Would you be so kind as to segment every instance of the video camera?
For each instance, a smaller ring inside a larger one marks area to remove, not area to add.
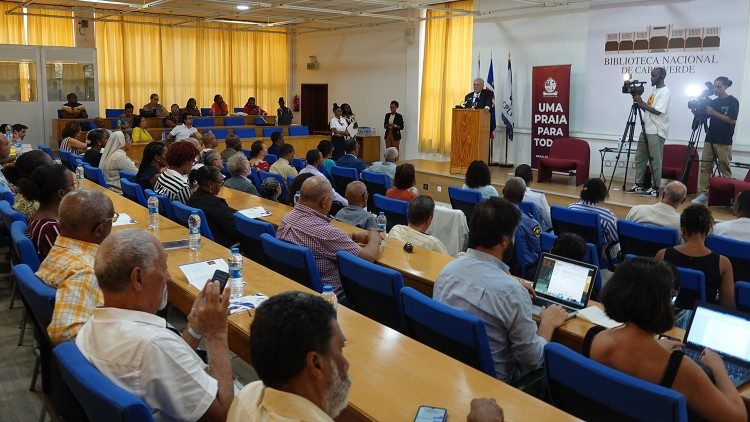
[[[644,93],[645,89],[644,85],[645,83],[644,81],[632,80],[630,78],[630,74],[625,73],[623,77],[624,82],[622,88],[622,94],[629,94],[633,96],[640,95]]]
[[[702,93],[698,94],[697,95],[697,91],[701,88],[691,87],[688,88],[689,91],[687,104],[689,109],[696,113],[705,113],[705,109],[709,104],[711,100],[711,96],[715,95],[715,85],[711,82],[707,82],[704,84],[706,88]]]

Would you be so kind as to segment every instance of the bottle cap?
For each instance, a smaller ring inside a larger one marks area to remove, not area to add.
[[[333,286],[328,284],[327,284],[323,286],[323,292],[333,292]]]
[[[232,254],[238,254],[240,253],[239,249],[240,248],[236,246],[232,246],[230,250]]]

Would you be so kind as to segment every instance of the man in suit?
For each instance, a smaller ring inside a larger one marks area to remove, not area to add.
[[[352,138],[347,140],[345,144],[345,154],[337,160],[337,165],[341,167],[346,167],[355,168],[358,174],[362,172],[366,167],[363,161],[358,158],[357,157],[359,150],[359,146],[357,140]]]
[[[464,100],[466,108],[480,109],[482,108],[489,109],[493,107],[494,93],[490,90],[484,88],[485,84],[484,80],[480,78],[476,78],[473,82],[473,91],[466,95]]]

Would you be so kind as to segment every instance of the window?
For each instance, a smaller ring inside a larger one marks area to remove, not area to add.
[[[30,61],[0,61],[0,102],[19,101],[37,101],[37,77],[36,62]]]
[[[90,63],[70,63],[48,62],[45,65],[45,75],[47,83],[47,97],[48,101],[61,102],[66,102],[67,93],[75,93],[80,101],[95,101],[94,88],[94,66]]]

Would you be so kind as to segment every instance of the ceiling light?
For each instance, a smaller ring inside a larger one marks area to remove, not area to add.
[[[237,20],[225,19],[210,19],[209,22],[217,22],[235,24],[249,25],[258,26],[263,26],[263,24],[261,23],[246,21]]]
[[[78,0],[80,1],[90,3],[104,4],[113,5],[130,6],[128,7],[136,8],[140,7],[140,5],[129,3],[116,1],[100,0]]]
[[[250,6],[243,4],[241,4],[236,6],[236,9],[241,11],[245,11],[250,9]]]

